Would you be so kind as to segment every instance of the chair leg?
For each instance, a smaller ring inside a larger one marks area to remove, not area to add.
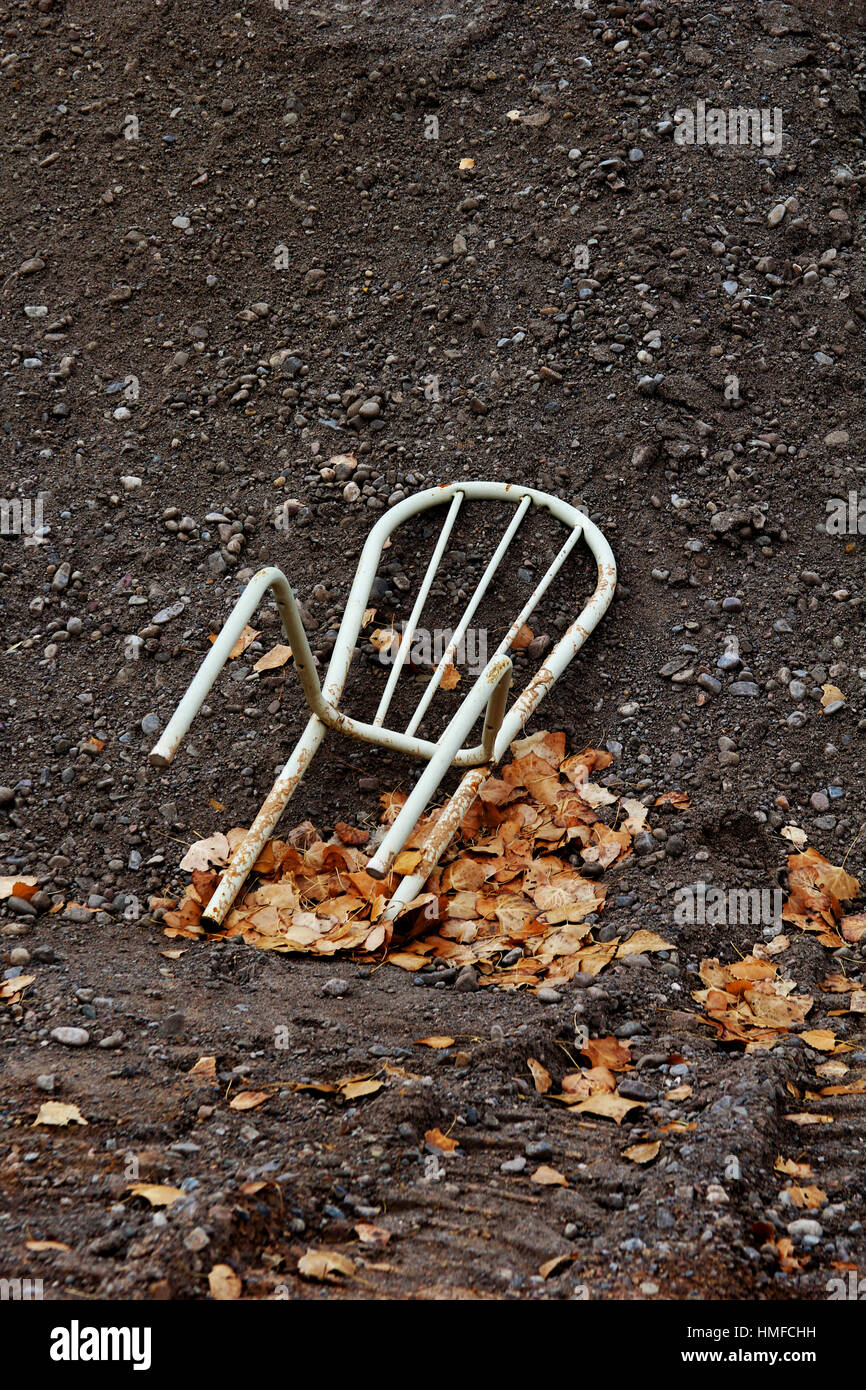
[[[443,808],[437,820],[426,836],[422,850],[422,858],[415,873],[404,878],[389,901],[384,913],[385,920],[394,920],[402,908],[422,892],[424,886],[475,800],[490,771],[490,766],[475,767],[465,774],[455,792]]]
[[[489,755],[503,714],[512,667],[511,659],[501,654],[489,663],[440,737],[437,748],[377,850],[366,866],[367,874],[376,879],[384,878],[452,763],[465,738],[482,711],[487,707],[484,735],[485,752]]]
[[[302,778],[327,731],[327,727],[315,714],[309,721],[303,734],[223,875],[220,884],[201,919],[201,924],[207,932],[220,932],[224,920],[262,850],[273,834],[281,815]]]

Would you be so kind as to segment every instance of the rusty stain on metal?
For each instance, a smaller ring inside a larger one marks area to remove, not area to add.
[[[366,868],[373,877],[384,878],[450,766],[469,769],[426,837],[417,872],[402,879],[384,913],[390,919],[417,896],[471,806],[486,777],[595,628],[611,602],[616,583],[616,563],[604,535],[585,514],[552,495],[513,483],[459,482],[428,489],[395,505],[375,523],[362,552],[323,684],[319,683],[315,663],[292,590],[284,574],[273,566],[260,569],[246,587],[149,757],[156,769],[167,768],[246,624],[269,589],[273,591],[311,715],[303,734],[227,868],[202,920],[208,930],[219,930],[249,872],[271,835],[329,728],[358,739],[424,760],[428,764]],[[445,501],[452,503],[421,587],[398,658],[372,724],[350,717],[339,706],[378,564],[388,537],[406,519]],[[486,568],[404,733],[383,726],[385,713],[462,500],[517,502],[515,513]],[[529,507],[543,508],[569,529],[566,540],[441,735],[433,741],[416,734],[447,667]],[[512,671],[510,645],[581,538],[597,560],[596,590],[510,708],[506,709]],[[462,745],[480,716],[484,716],[481,744],[468,747]]]

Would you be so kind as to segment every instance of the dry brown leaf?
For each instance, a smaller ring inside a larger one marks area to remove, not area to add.
[[[65,1127],[71,1123],[85,1126],[89,1123],[81,1114],[77,1106],[73,1104],[68,1104],[55,1101],[49,1101],[41,1105],[35,1121],[33,1127],[42,1125],[47,1126]]]
[[[455,665],[449,661],[444,668],[440,683],[442,690],[449,691],[455,688],[461,680],[461,676]]]
[[[61,1241],[45,1240],[29,1240],[25,1242],[25,1248],[34,1253],[40,1253],[55,1250],[62,1252],[68,1252],[72,1249],[69,1245]]]
[[[624,1117],[634,1108],[642,1108],[645,1103],[627,1099],[615,1093],[599,1092],[581,1101],[577,1105],[572,1107],[572,1111],[583,1111],[611,1119],[619,1125]]]
[[[798,1178],[808,1178],[812,1176],[812,1169],[808,1163],[799,1163],[793,1160],[778,1156],[774,1164],[774,1170],[787,1176]]]
[[[167,1185],[139,1183],[137,1184],[130,1184],[128,1189],[132,1197],[141,1197],[155,1207],[169,1206],[179,1199],[187,1195],[182,1189]]]
[[[420,1045],[429,1047],[435,1049],[445,1049],[453,1045],[455,1041],[453,1037],[442,1035],[435,1035],[425,1038],[415,1040],[415,1045]]]
[[[621,958],[638,953],[648,953],[674,949],[673,945],[655,933],[644,929],[639,929],[633,933],[631,937],[620,945],[617,951],[617,956]]]
[[[824,1190],[816,1186],[804,1187],[798,1184],[793,1184],[783,1190],[793,1208],[800,1210],[818,1210],[827,1202],[827,1195]]]
[[[32,897],[38,890],[38,881],[35,877],[23,876],[0,876],[0,900],[13,896],[26,899]]]
[[[445,1134],[438,1128],[434,1128],[425,1132],[425,1141],[429,1144],[445,1153],[453,1153],[459,1146],[458,1141]]]
[[[238,638],[229,653],[229,659],[236,659],[262,634],[248,625],[246,625]],[[211,642],[216,640],[215,635],[210,635]]]
[[[519,651],[526,649],[534,639],[534,635],[531,629],[524,622],[518,630],[513,639],[510,645],[512,650]]]
[[[390,1241],[392,1233],[388,1229],[378,1225],[365,1222],[359,1222],[353,1227],[362,1245],[375,1246],[384,1246]]]
[[[298,1262],[298,1271],[303,1277],[322,1282],[334,1282],[335,1276],[352,1276],[356,1270],[352,1260],[336,1251],[308,1249]]]
[[[381,1080],[368,1079],[350,1081],[342,1085],[340,1089],[341,1093],[345,1099],[352,1100],[375,1094],[383,1088],[384,1084]]]
[[[530,1178],[531,1182],[537,1185],[544,1186],[568,1186],[567,1180],[562,1173],[548,1165],[540,1165],[533,1173]]]
[[[798,1112],[796,1113],[790,1113],[785,1116],[787,1120],[801,1127],[819,1124],[833,1123],[833,1117],[829,1115],[816,1113],[804,1112]]]
[[[256,672],[263,672],[281,668],[292,658],[292,651],[290,646],[283,644],[278,644],[255,662],[252,669]]]
[[[530,1057],[527,1060],[527,1065],[533,1078],[535,1089],[538,1094],[546,1094],[552,1087],[552,1079],[549,1073],[543,1065],[534,1058]]]
[[[632,1068],[630,1049],[628,1044],[613,1036],[590,1039],[581,1048],[582,1054],[589,1057],[594,1067],[603,1066],[612,1071],[624,1071]]]
[[[187,1074],[191,1076],[200,1076],[210,1078],[216,1078],[216,1057],[211,1055],[205,1055],[200,1057]]]
[[[636,1163],[642,1165],[652,1162],[657,1156],[661,1147],[661,1140],[639,1143],[631,1146],[623,1151],[623,1156]]]
[[[229,1101],[229,1108],[235,1111],[244,1111],[257,1108],[266,1102],[270,1097],[271,1092],[259,1090],[240,1091]]]
[[[181,870],[191,872],[195,870],[207,871],[212,864],[223,866],[228,862],[230,851],[229,843],[227,837],[219,831],[208,838],[198,841],[191,845],[179,866]]]
[[[217,1264],[211,1270],[208,1276],[208,1282],[211,1295],[216,1301],[232,1301],[240,1298],[242,1290],[242,1280],[228,1264]]]
[[[825,1029],[816,1029],[802,1032],[799,1035],[803,1042],[816,1050],[832,1052],[836,1045],[837,1040],[832,1031]]]

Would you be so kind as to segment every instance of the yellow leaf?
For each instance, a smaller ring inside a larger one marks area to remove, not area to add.
[[[172,1186],[141,1183],[128,1185],[131,1196],[144,1198],[152,1206],[158,1207],[171,1205],[180,1198],[187,1196],[183,1190]]]
[[[818,1210],[826,1203],[827,1195],[824,1190],[816,1186],[804,1187],[797,1184],[793,1184],[783,1191],[792,1207],[801,1210]]]
[[[234,1096],[229,1103],[229,1108],[235,1111],[244,1111],[258,1107],[270,1098],[270,1092],[264,1091],[241,1091]]]
[[[623,1156],[638,1164],[646,1164],[653,1161],[657,1156],[661,1147],[661,1141],[657,1141],[635,1144],[623,1151]]]
[[[814,1029],[798,1034],[803,1042],[816,1050],[833,1052],[837,1041],[835,1036],[829,1029]]]
[[[355,1224],[354,1229],[358,1236],[361,1243],[365,1245],[382,1246],[389,1242],[392,1234],[388,1229],[371,1223],[360,1222]]]
[[[774,1164],[774,1170],[787,1176],[799,1178],[808,1178],[812,1176],[812,1169],[808,1163],[798,1163],[793,1160],[778,1156]]]
[[[621,958],[638,953],[654,952],[674,949],[673,945],[655,933],[644,929],[641,929],[633,933],[631,937],[620,945],[617,951],[617,957]]]
[[[319,1281],[333,1281],[333,1276],[338,1275],[351,1276],[356,1269],[352,1260],[336,1251],[318,1250],[308,1249],[305,1255],[301,1257],[298,1263],[298,1271],[302,1276]]]
[[[469,170],[474,169],[475,165],[474,159],[470,158],[462,158],[459,163],[459,170]]]
[[[292,656],[292,650],[288,645],[278,644],[269,652],[263,655],[253,666],[254,672],[262,672],[280,668],[287,663]]]
[[[236,641],[229,653],[229,659],[236,659],[261,635],[259,631],[255,630],[247,624]],[[212,636],[211,641],[216,640]]]
[[[0,876],[0,900],[13,896],[25,898],[32,896],[38,889],[38,881],[35,877],[21,876]],[[33,892],[28,894],[21,891],[22,886],[31,888]]]
[[[538,1094],[546,1094],[551,1088],[552,1084],[552,1079],[549,1073],[543,1065],[534,1058],[531,1057],[527,1059],[527,1064],[533,1078],[535,1089]]]
[[[30,1252],[38,1253],[56,1250],[63,1252],[69,1252],[71,1247],[65,1243],[60,1241],[44,1240],[30,1240],[25,1243],[25,1248]]]
[[[461,677],[459,672],[452,662],[449,661],[444,668],[440,684],[442,689],[448,691],[454,689],[460,681]]]
[[[200,1057],[190,1070],[188,1075],[195,1076],[216,1077],[216,1057],[204,1055]]]
[[[50,1101],[41,1105],[33,1127],[41,1125],[65,1127],[72,1122],[86,1127],[88,1122],[81,1114],[77,1106],[54,1101]]]
[[[535,637],[532,631],[524,622],[517,632],[511,643],[511,649],[518,651],[523,650],[528,647]]]
[[[426,1142],[446,1153],[454,1152],[458,1147],[458,1141],[445,1134],[438,1128],[433,1128],[424,1133]]]
[[[340,1086],[341,1093],[345,1099],[351,1100],[374,1094],[383,1088],[384,1082],[377,1080],[370,1079],[366,1080],[352,1081]]]
[[[845,699],[844,695],[838,687],[830,683],[825,683],[822,687],[822,693],[821,703],[822,709],[827,707],[831,703]]]
[[[218,1264],[213,1267],[208,1276],[208,1280],[211,1296],[218,1301],[233,1301],[240,1297],[242,1290],[242,1282],[240,1278],[231,1267],[225,1264]]]
[[[806,843],[807,837],[806,833],[800,828],[794,825],[788,825],[781,828],[780,834],[793,844],[799,847]]]
[[[531,1176],[530,1181],[538,1185],[547,1186],[568,1186],[567,1179],[558,1171],[547,1165],[540,1165]]]
[[[421,858],[421,852],[404,850],[396,856],[393,866],[393,871],[403,876],[413,874]]]
[[[433,1036],[414,1041],[416,1045],[421,1045],[436,1049],[444,1049],[453,1045],[455,1041],[454,1037],[444,1036]]]
[[[611,1119],[619,1125],[624,1117],[634,1108],[642,1108],[645,1103],[626,1099],[616,1093],[604,1092],[599,1092],[573,1106],[572,1111],[584,1111]]]

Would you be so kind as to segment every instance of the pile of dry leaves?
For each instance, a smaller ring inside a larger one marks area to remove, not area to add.
[[[611,753],[590,748],[566,758],[564,733],[539,732],[512,744],[513,759],[486,782],[444,859],[420,894],[391,922],[383,913],[401,878],[416,871],[427,832],[442,810],[436,807],[422,818],[386,881],[372,880],[365,868],[372,845],[395,818],[406,797],[397,791],[382,796],[381,825],[372,832],[341,823],[327,842],[309,821],[265,847],[245,894],[227,918],[225,934],[261,949],[329,955],[347,951],[414,972],[434,957],[454,966],[475,965],[481,984],[532,989],[570,980],[577,973],[596,975],[616,957],[671,949],[673,944],[642,928],[624,940],[598,941],[587,919],[605,906],[606,887],[574,865],[609,867],[630,857],[634,836],[647,828],[648,807],[636,799],[618,796],[592,778],[611,764]],[[773,962],[791,943],[784,934],[730,966],[709,959],[701,964],[702,989],[693,994],[721,1041],[753,1048],[770,1046],[789,1029],[800,1031],[813,1004]],[[810,933],[831,950],[858,941],[866,931],[866,914],[844,916],[842,903],[858,897],[859,881],[812,848],[788,856],[789,893],[782,920]],[[163,908],[167,936],[201,937],[200,918],[245,831],[237,829],[194,843],[180,865],[193,878],[180,905],[171,899],[153,899],[150,906]],[[841,977],[824,987],[851,994],[849,1011],[866,1012],[866,996]],[[688,806],[687,795],[671,791],[655,801]],[[782,833],[799,845],[806,837],[793,826]]]
[[[567,980],[579,972],[595,975],[616,955],[670,949],[670,944],[650,931],[639,931],[626,942],[598,943],[586,918],[602,910],[607,890],[597,880],[584,876],[570,860],[606,867],[630,857],[634,835],[646,829],[647,808],[638,800],[618,797],[591,777],[611,765],[611,753],[593,748],[565,758],[565,733],[539,732],[512,744],[513,760],[486,780],[446,858],[429,880],[423,893],[406,906],[395,923],[384,919],[384,910],[402,876],[415,872],[426,834],[441,812],[437,807],[422,818],[386,880],[377,882],[366,873],[371,832],[340,823],[327,843],[309,822],[268,845],[255,866],[256,878],[226,920],[226,935],[263,949],[331,955],[339,951],[362,952],[414,972],[435,956],[453,966],[476,965],[482,982],[510,989]],[[151,905],[163,907],[169,936],[200,936],[199,919],[244,832],[235,830],[194,844],[180,866],[193,874],[182,903],[157,899]],[[382,796],[381,831],[394,820],[406,796],[396,792]],[[518,946],[523,956],[506,967],[501,959]],[[671,792],[664,799],[687,803],[683,795]]]

